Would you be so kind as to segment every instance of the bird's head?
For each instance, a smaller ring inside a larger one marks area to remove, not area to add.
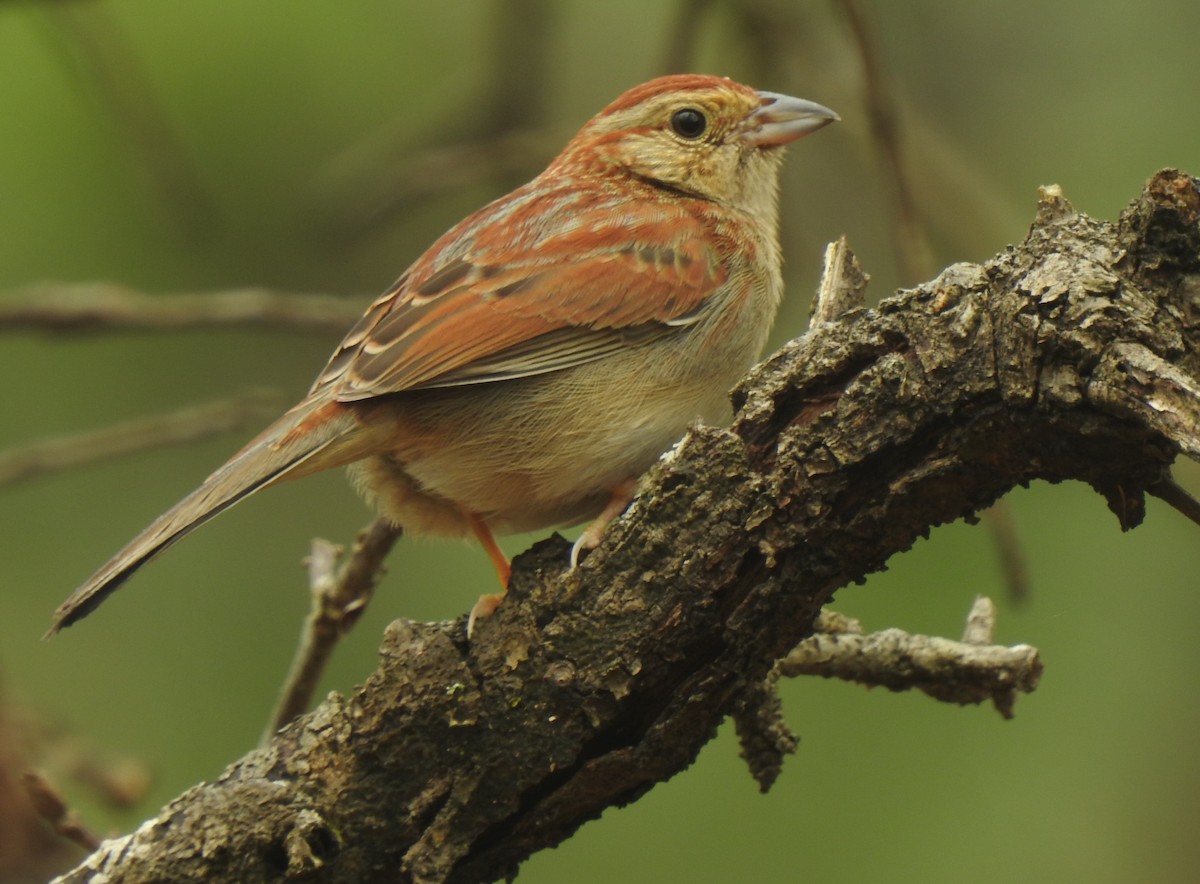
[[[773,213],[782,147],[840,118],[834,111],[810,101],[758,90],[724,78],[704,75],[677,75],[658,78],[629,90],[588,122],[550,168],[554,170],[605,176],[631,176],[654,185],[717,202],[755,214]]]

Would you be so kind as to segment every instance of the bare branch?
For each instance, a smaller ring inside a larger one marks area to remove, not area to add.
[[[322,232],[341,244],[380,234],[401,212],[408,212],[423,200],[485,181],[523,180],[536,173],[563,143],[562,133],[548,131],[541,123],[548,86],[554,81],[550,73],[550,39],[558,6],[545,0],[512,0],[495,6],[493,26],[489,31],[488,50],[492,56],[482,95],[470,105],[484,110],[467,116],[456,111],[433,130],[439,133],[437,144],[413,150],[410,118],[404,114],[389,132],[348,150],[331,162],[316,185],[313,202]]]
[[[90,851],[96,850],[100,845],[100,840],[83,825],[77,813],[71,809],[58,791],[41,775],[31,771],[27,771],[21,776],[22,784],[30,801],[37,812],[59,836]]]
[[[1194,523],[1200,526],[1200,502],[1174,481],[1171,477],[1167,476],[1158,483],[1146,488],[1148,493],[1162,500],[1178,512]]]
[[[840,5],[850,28],[863,77],[864,101],[871,130],[885,168],[882,179],[892,185],[893,223],[888,227],[894,232],[897,257],[906,283],[924,278],[934,266],[932,249],[915,198],[915,191],[908,168],[903,156],[903,143],[894,102],[888,90],[888,78],[882,68],[882,58],[868,14],[857,0],[840,0]]]
[[[781,773],[784,760],[787,755],[794,754],[799,744],[799,739],[786,723],[776,685],[780,672],[773,669],[766,679],[757,685],[749,686],[743,699],[731,713],[739,739],[741,756],[747,762],[752,776],[763,793],[767,792]]]
[[[192,407],[161,415],[138,419],[83,433],[45,440],[0,452],[0,487],[31,479],[47,473],[99,462],[155,448],[188,443],[273,417],[282,409],[282,399],[278,394],[264,391],[253,391],[241,397]]]
[[[961,642],[908,634],[896,629],[867,636],[858,621],[824,607],[815,622],[813,633],[780,661],[763,682],[749,687],[731,714],[735,723],[743,757],[763,793],[768,791],[782,770],[785,757],[795,752],[800,740],[786,724],[776,686],[780,676],[812,675],[856,682],[870,687],[884,686],[896,691],[921,689],[934,698],[963,705],[990,699],[1005,718],[1011,718],[1016,693],[1034,691],[1042,669],[1036,648],[991,648],[997,610],[989,598],[980,596],[973,603]]]
[[[986,596],[977,596],[968,615],[962,638],[963,643],[975,645],[989,645],[993,643],[997,613],[994,602]]]
[[[817,293],[812,303],[810,326],[815,328],[835,321],[854,309],[865,306],[865,294],[870,278],[862,268],[850,247],[847,237],[843,236],[826,247],[823,260],[823,271]]]
[[[244,289],[196,294],[149,295],[115,283],[44,283],[0,294],[0,329],[65,331],[164,330],[218,326],[279,326],[343,332],[362,315],[362,303],[331,296],[287,294],[260,289]]]
[[[337,642],[352,629],[369,602],[377,582],[384,573],[383,563],[392,547],[404,532],[381,517],[359,533],[350,557],[339,569],[334,569],[342,553],[342,548],[320,538],[314,540],[308,562],[312,597],[312,606],[290,671],[276,709],[263,736],[264,744],[279,730],[307,709],[313,693]]]
[[[706,14],[714,4],[713,0],[684,0],[677,5],[671,26],[667,30],[667,41],[663,69],[665,73],[677,73],[689,70],[693,67],[691,60],[698,44],[700,27]]]
[[[1010,598],[1019,601],[1024,601],[1029,597],[1031,590],[1031,580],[1029,574],[1029,567],[1024,555],[1018,534],[1016,523],[1007,499],[1002,499],[983,513],[981,520],[993,540],[1004,581]]]
[[[1016,692],[1032,693],[1041,677],[1042,666],[1037,649],[1026,645],[1008,647],[989,645],[994,619],[994,608],[988,599],[978,599],[972,609],[964,641],[910,634],[895,628],[867,635],[848,632],[818,633],[803,641],[777,665],[783,676],[817,675],[900,691],[918,689],[936,699],[961,705],[976,704],[990,699],[1005,718],[1011,718]]]
[[[519,128],[403,152],[403,161],[381,162],[378,146],[360,147],[335,159],[320,175],[314,190],[313,202],[322,234],[338,243],[355,242],[383,231],[401,211],[411,211],[422,202],[452,191],[486,182],[526,176],[535,172],[538,164],[552,156],[563,140],[562,133],[547,129]]]
[[[136,168],[145,173],[163,205],[190,230],[197,232],[211,226],[217,215],[216,207],[193,168],[187,151],[176,134],[132,45],[105,3],[50,3],[42,5],[42,11],[53,27],[52,33],[80,87],[92,95],[115,122],[133,150],[127,152],[137,158]]]

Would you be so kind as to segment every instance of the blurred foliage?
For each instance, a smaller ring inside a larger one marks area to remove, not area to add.
[[[113,280],[151,291],[196,291],[253,285],[370,299],[457,218],[534,173],[586,118],[627,87],[673,67],[718,73],[834,106],[845,121],[792,149],[782,190],[789,299],[774,341],[802,332],[823,242],[847,232],[882,297],[902,283],[889,181],[865,119],[860,65],[840,4],[797,0],[419,3],[215,0],[206,3],[82,2],[0,3],[0,289],[49,280]],[[1041,487],[1011,496],[1035,586],[1027,605],[1001,602],[999,641],[1038,644],[1048,667],[1041,687],[1006,724],[992,710],[944,708],[927,699],[811,682],[785,684],[785,710],[804,742],[770,795],[758,796],[726,728],[688,772],[524,866],[521,881],[978,881],[1191,881],[1200,862],[1196,830],[1200,756],[1195,749],[1200,557],[1196,527],[1152,501],[1146,526],[1123,536],[1097,496],[1080,487]],[[271,705],[308,600],[300,560],[311,535],[349,541],[369,515],[338,475],[273,490],[216,521],[144,572],[98,614],[48,645],[38,642],[53,607],[109,554],[240,445],[249,430],[0,489],[0,671],[9,694],[111,751],[143,759],[157,774],[151,794],[136,808],[116,812],[70,782],[60,784],[94,831],[124,831],[193,782],[211,777],[253,744]],[[1195,48],[1200,6],[1186,0],[979,4],[863,2],[903,138],[903,157],[936,264],[983,259],[1024,235],[1039,184],[1060,183],[1079,209],[1111,219],[1157,168],[1173,164],[1200,174]],[[97,335],[0,334],[0,449],[270,386],[298,397],[337,336],[281,330]],[[1004,594],[992,546],[978,527],[945,526],[863,586],[842,590],[836,602],[867,625],[955,635],[975,593]],[[457,617],[492,578],[485,555],[444,544],[403,542],[370,611],[336,657],[326,688],[347,692],[372,669],[377,638],[390,617]],[[1200,489],[1200,472],[1184,464],[1180,480]]]

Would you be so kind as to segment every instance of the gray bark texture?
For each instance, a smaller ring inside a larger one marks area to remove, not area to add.
[[[768,721],[751,743],[772,740],[785,751],[788,734],[771,735],[772,667],[813,630],[814,619],[838,588],[862,579],[939,524],[971,516],[1014,487],[1035,480],[1083,480],[1102,495],[1125,529],[1143,519],[1145,492],[1166,495],[1173,458],[1200,455],[1200,181],[1172,169],[1158,174],[1115,224],[1078,215],[1055,189],[1046,191],[1027,239],[983,264],[953,264],[932,281],[866,309],[850,301],[768,359],[734,392],[735,420],[730,429],[696,428],[645,477],[636,501],[574,573],[567,570],[568,544],[556,535],[516,559],[508,600],[466,640],[463,622],[394,622],[384,634],[378,670],[349,697],[332,696],[212,781],[189,790],[130,835],[109,842],[61,881],[144,881],[481,882],[510,876],[529,854],[560,842],[608,807],[627,804],[690,764],[725,716]]]

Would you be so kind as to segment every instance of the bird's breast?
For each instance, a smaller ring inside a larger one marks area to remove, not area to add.
[[[714,319],[676,331],[620,354],[557,372],[499,382],[399,394],[371,407],[386,410],[386,424],[392,427],[386,452],[355,467],[359,483],[386,514],[409,530],[437,534],[464,534],[469,526],[461,516],[467,512],[481,516],[496,533],[531,531],[576,523],[595,516],[607,502],[614,486],[639,476],[695,422],[723,422],[728,416],[728,392],[756,357],[764,334],[735,328]]]

